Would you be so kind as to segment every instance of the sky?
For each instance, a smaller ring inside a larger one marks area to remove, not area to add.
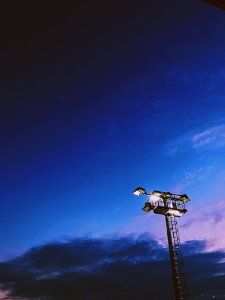
[[[132,196],[132,191],[138,186],[143,186],[148,191],[159,190],[188,195],[191,201],[187,205],[188,212],[178,221],[192,299],[225,299],[224,284],[225,240],[224,235],[225,187],[225,33],[225,11],[198,0],[180,1],[176,0],[98,1],[83,0],[58,2],[54,1],[22,1],[1,4],[0,15],[1,46],[0,53],[0,133],[1,139],[0,156],[1,218],[0,241],[0,299],[18,297],[25,299],[35,297],[42,300],[63,299],[145,299],[149,292],[145,290],[148,283],[154,300],[173,299],[164,217],[141,211],[146,198]],[[163,282],[165,290],[159,289]]]

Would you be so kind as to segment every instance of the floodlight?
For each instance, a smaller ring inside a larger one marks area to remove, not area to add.
[[[186,202],[190,201],[189,197],[185,194],[181,195],[179,195],[179,200],[180,200],[184,202]]]
[[[141,187],[137,187],[133,192],[133,194],[139,196],[143,194],[146,194],[147,196],[147,193],[145,189]]]
[[[174,209],[169,208],[165,214],[165,215],[177,217],[181,217],[184,213],[186,213],[187,210],[185,208],[184,210]]]
[[[147,201],[142,209],[143,211],[147,212],[151,211],[154,207],[155,206],[150,203],[148,202]]]
[[[160,200],[161,198],[159,195],[155,194],[152,193],[149,197],[150,200],[155,203],[156,202]]]
[[[169,192],[163,192],[155,190],[152,192],[152,196],[153,195],[163,198],[170,199],[172,196],[173,195]]]
[[[165,192],[164,195],[167,199],[171,198],[172,196],[173,195],[169,192]]]
[[[162,196],[163,192],[162,192],[155,190],[152,192],[152,196],[153,195],[160,197]]]

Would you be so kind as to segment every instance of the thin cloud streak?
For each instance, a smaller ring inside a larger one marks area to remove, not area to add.
[[[198,168],[185,171],[182,175],[182,180],[176,180],[176,182],[175,186],[170,189],[175,193],[178,194],[184,193],[187,188],[188,187],[194,184],[196,184],[196,182],[200,182],[207,178],[209,176],[210,176],[214,169],[214,167],[215,166],[211,165],[203,168]]]
[[[167,144],[163,146],[165,147],[167,156],[168,155],[174,155],[181,152],[185,152],[189,150],[203,150],[212,149],[212,150],[224,147],[225,145],[225,124],[222,124],[214,126],[210,126],[200,131],[199,130],[194,132],[193,130],[176,139],[175,141],[167,143]]]
[[[222,125],[210,127],[203,131],[196,134],[192,136],[191,141],[192,139],[193,148],[200,148],[209,146],[214,147],[221,147],[225,145],[225,124],[222,124]]]

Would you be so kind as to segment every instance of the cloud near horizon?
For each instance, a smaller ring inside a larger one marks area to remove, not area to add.
[[[204,241],[205,247],[205,251],[225,251],[225,240],[224,235],[225,221],[224,214],[225,206],[225,202],[221,197],[220,200],[214,203],[210,203],[203,205],[198,204],[190,206],[187,205],[188,213],[183,216],[184,217],[178,219],[178,224],[182,242],[186,242],[190,240]],[[164,220],[159,216],[155,215],[152,213],[144,213],[138,216],[137,216],[130,221],[130,223],[125,226],[121,229],[121,234],[128,234],[133,233],[140,234],[144,232],[148,232],[151,236],[161,244],[165,246],[167,243],[165,227]]]
[[[8,292],[10,296],[46,300],[61,299],[107,299],[111,300],[118,299],[146,299],[151,292],[152,299],[163,300],[173,298],[173,293],[167,247],[162,246],[148,234],[143,234],[136,237],[132,235],[122,237],[102,238],[78,238],[62,242],[56,242],[33,248],[21,256],[6,262],[0,263],[0,284],[3,291]],[[224,269],[225,252],[216,252],[206,253],[204,241],[189,241],[182,245],[185,256],[186,267],[191,287],[191,293],[194,299],[199,299],[200,295],[203,300],[209,299],[214,295],[219,297],[224,296],[223,287],[225,282]]]

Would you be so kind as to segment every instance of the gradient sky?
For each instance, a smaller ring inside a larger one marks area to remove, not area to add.
[[[225,178],[225,11],[196,0],[174,1],[87,1],[44,2],[16,1],[2,4],[0,10],[1,50],[0,61],[1,87],[0,91],[1,103],[0,115],[1,145],[1,213],[0,260],[13,262],[17,256],[22,262],[31,247],[44,247],[50,243],[79,243],[79,239],[91,242],[102,239],[102,243],[110,237],[119,241],[128,236],[137,241],[146,231],[159,248],[166,244],[163,218],[140,211],[146,199],[134,197],[131,193],[136,186],[144,186],[148,191],[161,190],[188,194],[191,200],[188,204],[188,212],[179,222],[182,243],[203,243],[204,247],[198,248],[201,253],[222,256],[225,250],[224,221],[225,201],[224,190]],[[4,279],[0,265],[0,280]]]

